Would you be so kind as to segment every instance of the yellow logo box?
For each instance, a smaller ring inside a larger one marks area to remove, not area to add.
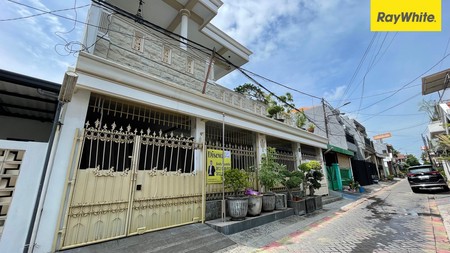
[[[442,14],[441,13],[441,0],[371,0],[370,21],[371,19],[371,31],[441,31]]]

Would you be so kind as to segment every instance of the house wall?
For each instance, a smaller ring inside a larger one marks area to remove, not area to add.
[[[0,241],[0,252],[22,252],[25,244],[28,230],[30,223],[39,186],[40,178],[43,168],[45,156],[47,149],[47,143],[35,142],[24,142],[0,140],[0,149],[25,150],[25,152],[19,172],[19,176],[17,180],[11,204],[9,208],[6,221]]]
[[[0,116],[1,128],[0,133],[0,139],[8,140],[6,139],[29,141],[48,142],[51,130],[52,124],[51,122],[44,122],[33,120],[18,118],[14,117]]]
[[[328,128],[328,132],[329,144],[345,149],[349,149],[347,143],[345,136],[345,131],[343,126],[343,122],[339,122],[338,117],[334,115],[339,112],[335,111],[334,112],[327,106],[325,106],[325,112],[327,116]],[[325,137],[326,135],[325,123],[323,106],[316,106],[312,108],[305,111],[305,113],[308,117],[312,119],[317,126],[315,129],[314,133]]]
[[[73,165],[71,163],[71,158],[76,129],[80,129],[84,127],[88,103],[89,103],[90,92],[82,89],[78,89],[73,96],[72,101],[66,105],[65,114],[62,121],[63,125],[58,139],[55,139],[55,143],[53,149],[55,159],[51,167],[51,172],[48,178],[50,187],[45,196],[43,204],[43,209],[38,231],[37,232],[34,250],[35,253],[45,253],[54,251],[53,245],[59,217],[60,217],[60,208],[62,203],[65,186],[65,180],[67,176],[68,167]]]

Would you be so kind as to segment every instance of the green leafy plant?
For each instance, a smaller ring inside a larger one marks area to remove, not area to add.
[[[268,103],[267,96],[259,87],[253,84],[249,83],[245,83],[245,84],[239,86],[234,89],[235,92],[245,95],[247,98],[261,102],[266,104]]]
[[[357,190],[360,186],[358,181],[356,181],[352,180],[349,184],[350,189],[353,190]]]
[[[300,186],[300,185],[303,181],[305,176],[302,172],[298,170],[290,171],[285,167],[284,169],[280,170],[280,172],[279,172],[281,184],[285,187],[290,199],[293,200],[294,198],[292,191],[292,189],[293,189]]]
[[[248,173],[244,170],[239,169],[235,169],[231,168],[233,169],[226,169],[224,173],[224,184],[226,188],[231,190],[233,191],[235,196],[238,196],[238,192],[243,190],[247,187],[249,186],[249,177]]]
[[[261,183],[264,187],[265,192],[270,190],[277,185],[280,181],[279,171],[283,169],[285,165],[282,165],[276,162],[275,155],[275,148],[269,148],[271,147],[267,148],[267,153],[262,155],[261,163],[260,165],[260,169],[258,173],[258,176]]]
[[[308,126],[308,131],[310,132],[314,132],[315,126],[313,123],[310,123]]]
[[[307,120],[307,118],[303,110],[300,111],[295,113],[295,117],[296,125],[298,128],[303,128]]]
[[[322,167],[319,161],[313,160],[301,164],[300,163],[299,168],[301,172],[304,176],[303,181],[303,191],[304,195],[306,193],[306,189],[309,189],[310,194],[309,195],[313,197],[315,189],[319,189],[321,187],[321,183],[320,183],[323,178],[323,174],[321,171]]]
[[[266,96],[266,100],[268,105],[267,111],[268,115],[268,117],[273,118],[280,113],[288,114],[291,112],[292,108],[296,108],[293,102],[293,98],[291,94],[289,93],[285,93],[287,94],[278,97],[277,100],[274,100],[271,95]]]

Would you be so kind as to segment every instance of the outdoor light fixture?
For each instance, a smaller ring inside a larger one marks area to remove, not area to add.
[[[64,103],[70,102],[72,98],[75,87],[78,79],[78,75],[75,72],[71,71],[67,71],[65,74],[63,81],[58,98],[58,101]]]

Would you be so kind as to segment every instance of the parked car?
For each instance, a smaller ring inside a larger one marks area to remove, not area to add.
[[[421,165],[417,166],[412,166],[408,168],[407,178],[411,188],[413,192],[417,192],[422,189],[426,189],[433,190],[441,189],[447,191],[449,190],[449,188],[444,177],[440,173],[440,172],[431,165]]]

